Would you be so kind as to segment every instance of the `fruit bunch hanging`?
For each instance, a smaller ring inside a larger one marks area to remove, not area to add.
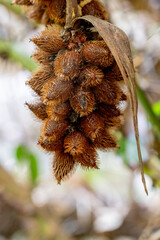
[[[27,15],[29,19],[32,19],[38,23],[44,24],[46,25],[56,23],[64,26],[66,21],[66,0],[14,0],[13,3],[14,4],[22,5],[24,11]],[[98,0],[78,0],[77,3],[78,4],[78,8],[79,16],[86,15],[92,15],[105,20],[108,20],[109,16],[104,7],[102,3]]]
[[[108,14],[102,4],[99,0],[27,0],[15,0],[17,4],[24,5],[29,17],[35,19],[36,21],[47,25],[45,29],[30,40],[36,45],[36,51],[32,56],[39,65],[39,69],[33,73],[33,76],[27,83],[37,95],[37,103],[27,103],[29,108],[42,122],[41,134],[38,143],[42,148],[49,152],[53,152],[54,157],[53,164],[54,174],[58,183],[71,173],[75,166],[79,164],[83,167],[90,168],[98,168],[97,155],[97,150],[105,150],[119,148],[113,132],[123,124],[123,113],[120,107],[122,101],[126,101],[127,97],[123,90],[124,82],[126,83],[131,103],[138,151],[140,162],[142,166],[137,123],[137,100],[135,92],[134,69],[128,40],[125,34],[119,29],[107,22],[108,18]],[[143,171],[141,171],[144,185],[147,193]]]

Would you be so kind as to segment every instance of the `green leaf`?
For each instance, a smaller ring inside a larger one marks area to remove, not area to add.
[[[160,101],[152,105],[152,109],[154,113],[158,116],[160,116]]]
[[[30,154],[29,158],[30,162],[30,176],[33,183],[37,180],[38,174],[38,169],[37,158],[34,156],[36,155]]]
[[[117,150],[117,153],[122,156],[125,154],[126,145],[126,141],[128,141],[124,138],[121,138],[118,143],[119,143],[120,148]]]
[[[28,157],[29,153],[27,149],[24,145],[20,145],[16,148],[15,152],[16,154],[16,158],[18,162],[22,162],[26,161],[26,160]]]
[[[129,163],[128,159],[126,155],[127,140],[127,139],[123,137],[123,139],[122,137],[119,141],[119,145],[120,147],[117,151],[117,153],[121,156],[124,163],[124,164],[129,165]]]
[[[29,174],[31,179],[32,183],[36,183],[34,182],[36,181],[39,174],[38,167],[38,162],[36,157],[27,147],[23,145],[19,145],[16,149],[16,158],[19,163],[21,163],[23,162],[27,163],[28,167]]]
[[[137,87],[137,91],[138,97],[145,110],[145,111],[147,114],[154,130],[156,135],[157,135],[157,136],[160,141],[160,122],[158,118],[154,112],[150,103],[147,97],[146,96],[145,92],[138,86]]]

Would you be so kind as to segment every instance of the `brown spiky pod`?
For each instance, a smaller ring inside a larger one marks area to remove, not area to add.
[[[59,54],[58,55],[55,60],[54,62],[54,66],[55,74],[59,77],[61,78],[62,77],[67,80],[71,80],[77,76],[79,72],[81,62],[81,58],[79,54],[75,51],[71,50],[72,51],[65,51]]]
[[[86,87],[93,87],[98,85],[102,82],[104,75],[102,70],[96,66],[85,66],[81,71],[79,75],[79,78],[78,79],[81,85],[81,86]]]
[[[77,86],[72,93],[72,95],[70,99],[70,103],[73,110],[82,116],[87,115],[93,111],[95,107],[95,98],[93,92],[91,90],[82,88],[81,86]]]
[[[28,18],[32,19],[38,23],[40,23],[46,25],[56,23],[63,25],[65,24],[66,16],[66,0],[13,0],[13,4],[22,5],[24,5],[24,12],[27,14]],[[78,1],[79,5],[78,4],[79,14],[80,16],[87,15],[92,15],[99,18],[106,20],[110,19],[109,18],[109,15],[102,3],[98,0],[82,0]]]
[[[57,140],[54,139],[54,136],[53,138],[51,137],[47,137],[44,135],[42,135],[38,141],[38,145],[39,145],[45,150],[50,152],[59,151],[63,151],[63,146],[64,140],[65,139],[61,138]]]
[[[24,5],[25,7],[23,8],[29,19],[32,19],[38,23],[44,24],[46,25],[54,23],[58,23],[59,24],[64,25],[65,21],[66,13],[65,14],[66,4],[66,0],[41,0],[43,1],[30,0],[31,4],[27,3],[27,1],[21,1],[21,4],[19,4],[20,0],[16,0],[15,3],[19,5]]]
[[[74,170],[75,162],[75,161],[71,155],[67,153],[65,153],[62,151],[56,151],[54,156],[53,167],[54,175],[59,185],[61,182],[61,180],[65,180],[63,179]]]
[[[103,151],[108,151],[106,150],[112,149],[119,148],[119,145],[118,147],[117,142],[114,136],[106,129],[105,130],[102,134],[102,135],[98,137],[95,139],[93,144],[95,148]]]
[[[52,104],[48,105],[46,111],[48,116],[52,118],[54,118],[55,121],[57,121],[65,119],[69,117],[69,116],[72,112],[71,106],[70,105],[68,101],[66,102],[64,102],[58,105]]]
[[[110,104],[100,103],[97,108],[97,110],[96,110],[101,117],[102,117],[104,122],[105,122],[105,126],[111,128],[109,127],[116,129],[122,126],[123,122],[123,115],[119,108],[115,105],[114,104]]]
[[[93,89],[94,94],[98,102],[104,102],[108,104],[116,104],[120,101],[121,97],[123,94],[122,90],[119,87],[115,82],[111,82],[108,80],[104,79],[104,81],[102,83],[95,87]]]
[[[26,103],[26,104],[30,110],[34,113],[36,117],[42,120],[46,119],[47,117],[48,119],[48,115],[46,109],[46,105],[42,102],[38,102],[33,104]]]
[[[111,81],[123,81],[123,78],[118,66],[115,61],[111,66],[111,67],[106,69],[105,78]]]
[[[86,167],[97,168],[97,164],[96,163],[97,159],[97,155],[95,149],[90,145],[88,140],[87,139],[81,132],[76,131],[72,133],[67,135],[64,140],[64,152],[67,153],[68,153],[74,157],[75,161],[76,162],[80,163],[82,166]]]
[[[73,83],[70,81],[65,81],[65,80],[61,78],[59,79],[58,77],[54,77],[51,79],[45,84],[44,85],[42,91],[42,97],[43,101],[47,102],[53,105],[53,104],[56,105],[60,104],[68,100],[71,95],[73,88]]]
[[[84,59],[87,63],[90,63],[100,67],[105,68],[109,67],[114,61],[113,55],[111,53],[105,42],[103,40],[101,41],[92,41],[86,42],[83,46],[82,51],[82,55]]]
[[[107,104],[103,102],[104,103],[99,103],[97,107],[98,111],[99,114],[105,119],[113,117],[118,117],[122,114],[120,110],[117,105],[111,104]]]
[[[94,146],[90,146],[89,149],[88,147],[86,153],[85,151],[81,154],[75,156],[75,162],[79,163],[82,167],[89,168],[93,168],[98,169],[97,162],[97,154]]]
[[[45,25],[52,24],[52,22],[47,13],[48,12],[46,12],[44,7],[36,4],[33,4],[29,6],[28,5],[24,5],[23,8],[24,13],[26,14],[28,18],[34,21],[39,24],[43,24]]]
[[[109,15],[104,6],[99,0],[81,0],[79,4],[79,5],[81,9],[82,15],[90,15],[100,18],[104,20],[108,20],[109,19]]]
[[[45,119],[44,125],[42,131],[42,135],[46,136],[47,137],[53,137],[51,138],[55,141],[59,139],[64,136],[67,130],[69,124],[67,120],[56,121],[53,119],[47,119],[46,121]]]
[[[100,136],[101,136],[102,133],[105,129],[105,121],[95,110],[93,113],[92,111],[92,113],[85,117],[81,118],[80,123],[80,128],[85,135],[89,138],[90,138],[90,140],[94,142],[94,140]]]
[[[83,152],[87,151],[87,150],[89,147],[89,143],[87,139],[81,132],[77,131],[76,131],[72,133],[67,135],[64,140],[64,146],[65,152],[71,154],[73,156],[79,155],[84,153]]]
[[[32,42],[40,49],[46,52],[52,53],[54,55],[60,50],[66,47],[64,46],[66,45],[61,36],[62,32],[63,32],[63,28],[57,24],[53,24],[55,25],[47,26],[47,28],[46,29],[36,36],[31,39]]]
[[[123,90],[123,80],[114,58],[105,42],[101,40],[97,33],[95,34],[89,29],[89,25],[85,26],[80,23],[75,28],[64,31],[63,27],[56,24],[49,26],[31,40],[36,46],[36,51],[33,56],[40,66],[38,70],[34,73],[32,78],[28,81],[28,85],[39,95],[40,102],[33,104],[28,104],[28,106],[35,115],[43,121],[42,124],[41,135],[38,144],[45,150],[54,154],[54,160],[53,167],[55,176],[59,184],[74,168],[74,166],[79,164],[83,167],[92,168],[98,168],[97,157],[97,149],[104,150],[119,148],[117,142],[114,136],[114,131],[122,125],[123,121],[123,113],[119,107],[121,102],[126,100],[126,96]],[[99,1],[88,1],[78,1],[83,13],[89,11],[98,16],[104,19],[104,13],[102,17],[100,8]],[[43,6],[44,0],[34,0],[33,5]],[[50,3],[46,0],[46,7]]]
[[[44,84],[48,82],[54,75],[54,71],[52,66],[50,65],[42,65],[39,70],[37,70],[35,71],[33,76],[30,80],[25,83],[30,86],[33,90],[34,91],[39,95],[41,95]]]
[[[36,48],[36,50],[34,54],[33,53],[31,57],[39,64],[46,65],[53,65],[53,62],[55,58],[55,55],[51,53],[53,52],[48,52],[41,50],[38,48]]]

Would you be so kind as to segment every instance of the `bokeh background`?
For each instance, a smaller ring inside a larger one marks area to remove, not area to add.
[[[39,136],[41,123],[32,115],[25,105],[26,101],[34,101],[34,94],[24,82],[31,77],[31,71],[36,67],[30,56],[34,50],[34,46],[29,40],[34,34],[43,29],[43,26],[37,25],[26,18],[20,7],[12,6],[10,0],[0,0],[0,240],[87,240],[160,240],[160,234],[160,0],[103,0],[109,10],[112,22],[126,32],[130,40],[136,71],[137,91],[139,102],[139,110],[138,115],[141,147],[144,163],[144,170],[149,192],[149,197],[145,194],[141,180],[131,114],[130,105],[126,106],[124,127],[117,132],[117,136],[120,148],[117,152],[99,152],[100,170],[85,170],[78,168],[72,176],[60,185],[57,185],[52,173],[52,164],[53,156],[46,153],[36,145]]]

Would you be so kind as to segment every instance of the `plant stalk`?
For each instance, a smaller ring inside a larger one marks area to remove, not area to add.
[[[65,30],[69,29],[73,27],[73,20],[78,17],[79,17],[78,7],[77,0],[66,0],[66,19]]]

